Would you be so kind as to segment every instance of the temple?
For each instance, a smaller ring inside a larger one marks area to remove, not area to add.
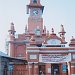
[[[41,5],[40,0],[30,0],[29,6],[28,4],[27,7],[27,14],[29,14],[28,21],[28,23],[25,28],[25,32],[21,34],[18,34],[18,37],[15,37],[16,30],[15,29],[14,24],[12,21],[11,26],[9,32],[9,45],[8,54],[9,56],[18,58],[23,59],[28,61],[28,64],[24,66],[25,65],[20,65],[19,63],[18,67],[16,64],[13,69],[13,70],[17,70],[22,71],[22,70],[24,71],[20,74],[16,73],[13,75],[75,75],[75,39],[73,36],[72,39],[70,41],[69,45],[70,46],[66,47],[67,41],[66,43],[65,36],[66,32],[64,28],[64,25],[61,24],[60,27],[61,27],[61,31],[59,31],[59,35],[56,34],[53,27],[52,29],[51,27],[51,32],[49,33],[50,29],[49,31],[45,28],[47,27],[43,25],[43,17],[42,17],[44,9],[44,6]]]

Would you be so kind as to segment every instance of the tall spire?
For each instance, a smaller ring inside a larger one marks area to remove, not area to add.
[[[61,23],[61,31],[59,32],[60,36],[61,37],[63,42],[65,42],[65,33],[66,33],[64,29],[64,27]]]

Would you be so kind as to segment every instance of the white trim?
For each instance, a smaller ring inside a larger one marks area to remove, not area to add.
[[[71,75],[75,75],[75,74],[71,74]]]
[[[41,50],[27,50],[27,52],[39,52]]]
[[[35,46],[33,47],[26,47],[29,48],[49,48],[47,49],[52,48],[54,47],[47,47],[43,46],[39,47]],[[75,47],[64,47],[65,50],[65,48],[74,48],[75,50]],[[57,48],[63,48],[63,47],[56,47]]]
[[[75,50],[27,50],[27,52],[40,52],[47,53],[45,52],[52,53],[64,53],[75,52]]]
[[[66,50],[47,50],[45,51],[39,51],[45,53],[47,52],[48,53],[68,53],[68,51]]]
[[[32,63],[36,64],[40,62],[38,62],[28,62],[28,64],[34,64]]]

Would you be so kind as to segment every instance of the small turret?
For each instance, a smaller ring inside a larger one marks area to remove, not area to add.
[[[54,34],[54,29],[52,27],[52,34]]]
[[[28,33],[27,24],[25,28],[25,33],[27,34]]]
[[[15,35],[15,31],[16,32],[14,27],[14,23],[12,21],[11,26],[9,31],[8,31],[10,35],[13,34],[11,35]]]
[[[46,26],[44,26],[43,33],[46,34]]]
[[[14,47],[15,37],[15,32],[16,32],[14,27],[14,23],[12,21],[10,28],[9,32],[8,30],[9,34],[9,41],[8,41],[10,46],[9,49],[8,54],[12,57],[16,56],[15,55]]]
[[[61,31],[59,33],[61,38],[64,43],[65,41],[65,33],[66,33],[64,29],[64,27],[61,23]]]
[[[72,35],[72,39],[70,41],[69,46],[71,47],[75,47],[75,39]]]

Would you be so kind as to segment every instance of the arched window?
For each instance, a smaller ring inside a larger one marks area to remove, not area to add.
[[[33,3],[37,3],[37,0],[33,0]]]
[[[40,29],[35,29],[35,34],[38,36],[40,36]]]
[[[51,39],[47,41],[47,44],[52,45],[60,45],[61,43],[61,41],[56,39]]]

